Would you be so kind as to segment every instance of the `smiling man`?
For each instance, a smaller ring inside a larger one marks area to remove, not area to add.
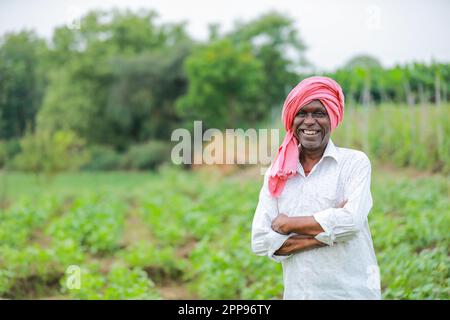
[[[371,165],[367,156],[361,151],[336,147],[330,138],[330,134],[343,119],[344,97],[341,87],[333,80],[326,77],[310,77],[299,83],[289,94],[284,104],[282,115],[282,120],[286,130],[286,135],[273,164],[266,173],[252,225],[252,249],[255,254],[268,257],[283,264],[284,299],[381,299],[379,271],[367,219],[372,203],[370,188],[371,174]]]

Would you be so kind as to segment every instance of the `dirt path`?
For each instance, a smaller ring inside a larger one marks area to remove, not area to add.
[[[194,300],[198,299],[195,295],[188,290],[186,284],[178,282],[170,282],[165,284],[158,286],[157,287],[161,295],[164,300]]]
[[[144,268],[149,274],[155,274],[158,276],[151,277],[154,282],[159,293],[164,300],[177,300],[198,299],[196,295],[188,290],[188,283],[182,281],[182,275],[176,275],[170,276],[165,274],[163,270],[156,270],[153,266],[148,266]],[[124,233],[119,245],[123,250],[141,241],[153,243],[155,239],[149,227],[141,218],[138,211],[138,203],[131,202],[124,223]],[[98,262],[100,266],[100,270],[103,274],[107,274],[113,264],[118,260],[113,256],[103,257],[91,256],[89,259],[90,262]],[[178,259],[188,259],[189,254],[196,245],[195,239],[187,239],[184,245],[176,250],[176,255]],[[58,300],[71,299],[67,296],[54,294],[54,296],[49,296],[39,297],[39,299],[46,300]]]
[[[137,211],[138,205],[137,203],[132,203],[124,225],[124,235],[121,242],[122,246],[126,247],[138,242],[143,241],[154,242],[155,239],[146,223],[142,220]],[[187,287],[188,284],[182,281],[180,275],[173,279],[161,272],[162,276],[152,280],[155,282],[156,288],[159,292],[162,298],[166,300],[175,300],[196,299],[196,295],[189,291]],[[191,251],[197,242],[193,239],[188,239],[184,245],[176,250],[176,256],[180,259],[187,259]],[[150,265],[148,269],[152,269]]]
[[[124,227],[124,232],[123,237],[120,243],[123,246],[129,246],[134,244],[140,241],[147,241],[152,242],[155,240],[153,236],[150,231],[150,228],[142,220],[137,211],[137,204],[133,203],[129,212],[125,220]]]

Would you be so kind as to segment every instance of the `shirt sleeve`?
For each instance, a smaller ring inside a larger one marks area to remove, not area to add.
[[[292,234],[288,235],[284,235],[276,232],[271,228],[272,220],[278,215],[277,200],[270,196],[268,188],[268,172],[266,172],[262,189],[261,189],[258,203],[253,220],[252,227],[252,236],[251,240],[252,250],[255,254],[262,256],[266,255],[271,259],[277,262],[280,262],[288,258],[293,255],[276,255],[274,254]]]
[[[365,154],[354,166],[354,169],[350,171],[346,184],[345,193],[347,202],[343,208],[330,208],[312,214],[316,221],[317,221],[325,231],[314,237],[318,240],[331,246],[335,243],[346,241],[354,237],[363,227],[373,203],[370,190],[371,178],[371,165],[369,160]]]

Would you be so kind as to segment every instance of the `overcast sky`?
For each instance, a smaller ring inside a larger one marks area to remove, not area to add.
[[[91,9],[101,8],[106,9],[114,7],[137,9],[150,7],[159,13],[161,22],[176,22],[187,21],[188,31],[195,39],[203,40],[208,36],[207,24],[212,23],[219,23],[224,31],[229,30],[237,19],[246,21],[272,9],[288,14],[295,20],[301,36],[308,46],[307,57],[321,70],[330,70],[342,65],[350,58],[357,54],[370,54],[378,58],[384,66],[413,61],[429,62],[433,59],[442,62],[450,63],[450,43],[449,39],[450,21],[450,0],[390,0],[345,0],[337,1],[315,0],[161,0],[126,0],[27,0],[0,0],[0,34],[25,28],[34,29],[42,36],[50,37],[54,27],[66,24],[77,11],[82,14]]]

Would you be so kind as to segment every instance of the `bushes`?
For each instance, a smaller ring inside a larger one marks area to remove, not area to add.
[[[16,170],[37,173],[55,174],[61,171],[81,169],[87,171],[135,170],[152,170],[170,159],[170,145],[162,141],[151,140],[143,144],[133,145],[124,153],[119,153],[112,147],[104,145],[93,145],[85,148],[83,141],[70,131],[59,131],[54,133],[44,132],[29,133],[19,140],[0,141],[0,168],[4,167]]]
[[[120,239],[122,235],[125,211],[121,203],[115,202],[111,199],[107,199],[100,202],[87,205],[72,209],[63,216],[52,222],[49,226],[47,232],[54,239],[58,241],[63,241],[69,239],[73,240],[87,251],[94,254],[99,253],[108,253],[113,251],[118,248]]]
[[[93,299],[111,300],[136,299],[160,299],[160,296],[155,288],[155,285],[142,269],[138,268],[129,269],[128,267],[117,264],[113,266],[106,276],[99,272],[95,266],[91,266],[91,270],[82,269],[81,276],[81,285],[80,289],[71,290],[67,288],[66,283],[67,277],[60,280],[63,291],[69,291],[71,296],[76,299],[88,300]]]
[[[90,158],[90,161],[82,167],[82,170],[93,171],[102,171],[115,170],[119,169],[122,161],[122,156],[113,149],[112,147],[96,145],[97,146],[93,146],[88,150]]]
[[[84,170],[91,171],[124,170],[153,170],[163,163],[168,161],[170,156],[170,145],[160,141],[153,140],[143,144],[131,146],[126,153],[118,153],[113,148],[106,146],[93,146],[89,149],[90,161],[81,168]]]
[[[145,144],[132,146],[124,156],[122,163],[122,168],[125,169],[138,169],[136,170],[154,169],[159,165],[168,160],[170,155],[170,146],[164,142],[158,141],[150,141]]]
[[[8,161],[12,159],[19,153],[21,148],[20,145],[20,140],[18,139],[11,139],[4,141],[0,141],[0,168],[4,167],[8,162]]]
[[[57,131],[53,133],[48,131],[39,131],[34,133],[27,133],[20,141],[21,151],[13,160],[12,164],[14,169],[36,173],[45,173],[51,175],[63,171],[77,169],[87,160],[86,155],[83,150],[85,142],[74,133],[70,131]]]

